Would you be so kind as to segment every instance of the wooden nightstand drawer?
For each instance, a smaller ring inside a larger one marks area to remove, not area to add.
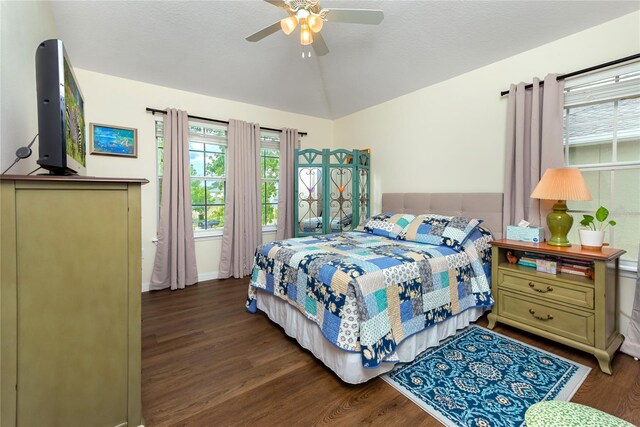
[[[595,341],[594,332],[594,314],[592,313],[571,308],[557,305],[516,293],[498,290],[498,315],[559,335],[584,344],[594,345]]]
[[[618,331],[616,308],[617,277],[619,269],[619,259],[626,251],[608,247],[597,250],[589,250],[576,245],[565,247],[552,246],[545,242],[534,243],[505,240],[492,241],[492,290],[494,305],[488,316],[488,328],[492,329],[498,321],[593,354],[598,360],[601,371],[612,374],[611,360],[624,339]],[[587,262],[594,269],[591,277],[566,273],[551,274],[539,272],[523,265],[511,263],[514,258],[522,258],[525,254],[556,260],[570,264],[576,260]]]
[[[556,302],[569,304],[579,307],[590,309],[594,309],[594,289],[591,287],[546,279],[535,273],[527,274],[522,274],[500,269],[498,276],[498,285],[500,289],[506,289],[520,292],[552,302]]]

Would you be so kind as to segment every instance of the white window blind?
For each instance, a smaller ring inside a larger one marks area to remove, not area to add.
[[[566,108],[620,99],[640,96],[640,63],[636,62],[631,64],[606,70],[595,74],[591,74],[570,80],[565,83],[565,98],[564,103]]]
[[[618,222],[617,226],[608,229],[608,239],[611,245],[628,251],[622,259],[635,260],[638,256],[638,243],[640,239],[640,61],[580,77],[565,82],[564,138],[565,162],[568,166],[580,168],[593,196],[593,201],[573,201],[568,204],[576,220],[569,239],[578,243],[578,223],[584,213],[593,213],[602,204],[610,210],[612,218]]]

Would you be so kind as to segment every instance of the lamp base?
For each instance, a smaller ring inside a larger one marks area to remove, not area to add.
[[[568,209],[564,200],[560,200],[554,204],[553,209],[547,216],[547,224],[551,233],[551,237],[547,243],[548,245],[565,247],[572,246],[568,239],[567,235],[571,228],[573,223],[573,219],[571,215],[567,213]]]

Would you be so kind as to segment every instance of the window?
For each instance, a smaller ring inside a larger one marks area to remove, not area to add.
[[[220,235],[224,226],[224,211],[227,165],[226,167],[227,133],[226,126],[193,122],[189,123],[189,145],[193,226],[196,236]],[[260,170],[261,182],[261,222],[265,229],[275,228],[277,220],[278,184],[279,172],[279,134],[275,133],[261,132]],[[163,164],[163,120],[156,120],[156,127],[158,190],[158,207],[162,196]]]
[[[263,227],[275,228],[277,222],[278,212],[278,191],[279,169],[280,156],[279,149],[279,135],[275,133],[271,133],[261,132],[261,151],[260,155],[261,171],[261,221]]]
[[[586,76],[566,83],[565,91],[564,134],[565,163],[569,166],[580,168],[593,197],[592,201],[570,201],[569,206],[577,223],[584,213],[592,213],[601,205],[607,206],[618,225],[607,229],[611,246],[627,250],[622,260],[637,260],[640,237],[640,62]],[[575,224],[569,238],[578,241],[577,230]]]

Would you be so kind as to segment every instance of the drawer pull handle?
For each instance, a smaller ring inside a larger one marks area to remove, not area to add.
[[[544,321],[552,320],[553,318],[554,317],[550,314],[547,314],[546,318],[541,316],[536,315],[534,310],[530,309],[529,308],[529,312],[534,318],[539,320]]]
[[[545,293],[553,291],[553,288],[549,286],[548,285],[545,291],[545,289],[541,289],[535,288],[535,286],[533,282],[529,282],[529,287],[533,289],[535,291],[541,293]]]

